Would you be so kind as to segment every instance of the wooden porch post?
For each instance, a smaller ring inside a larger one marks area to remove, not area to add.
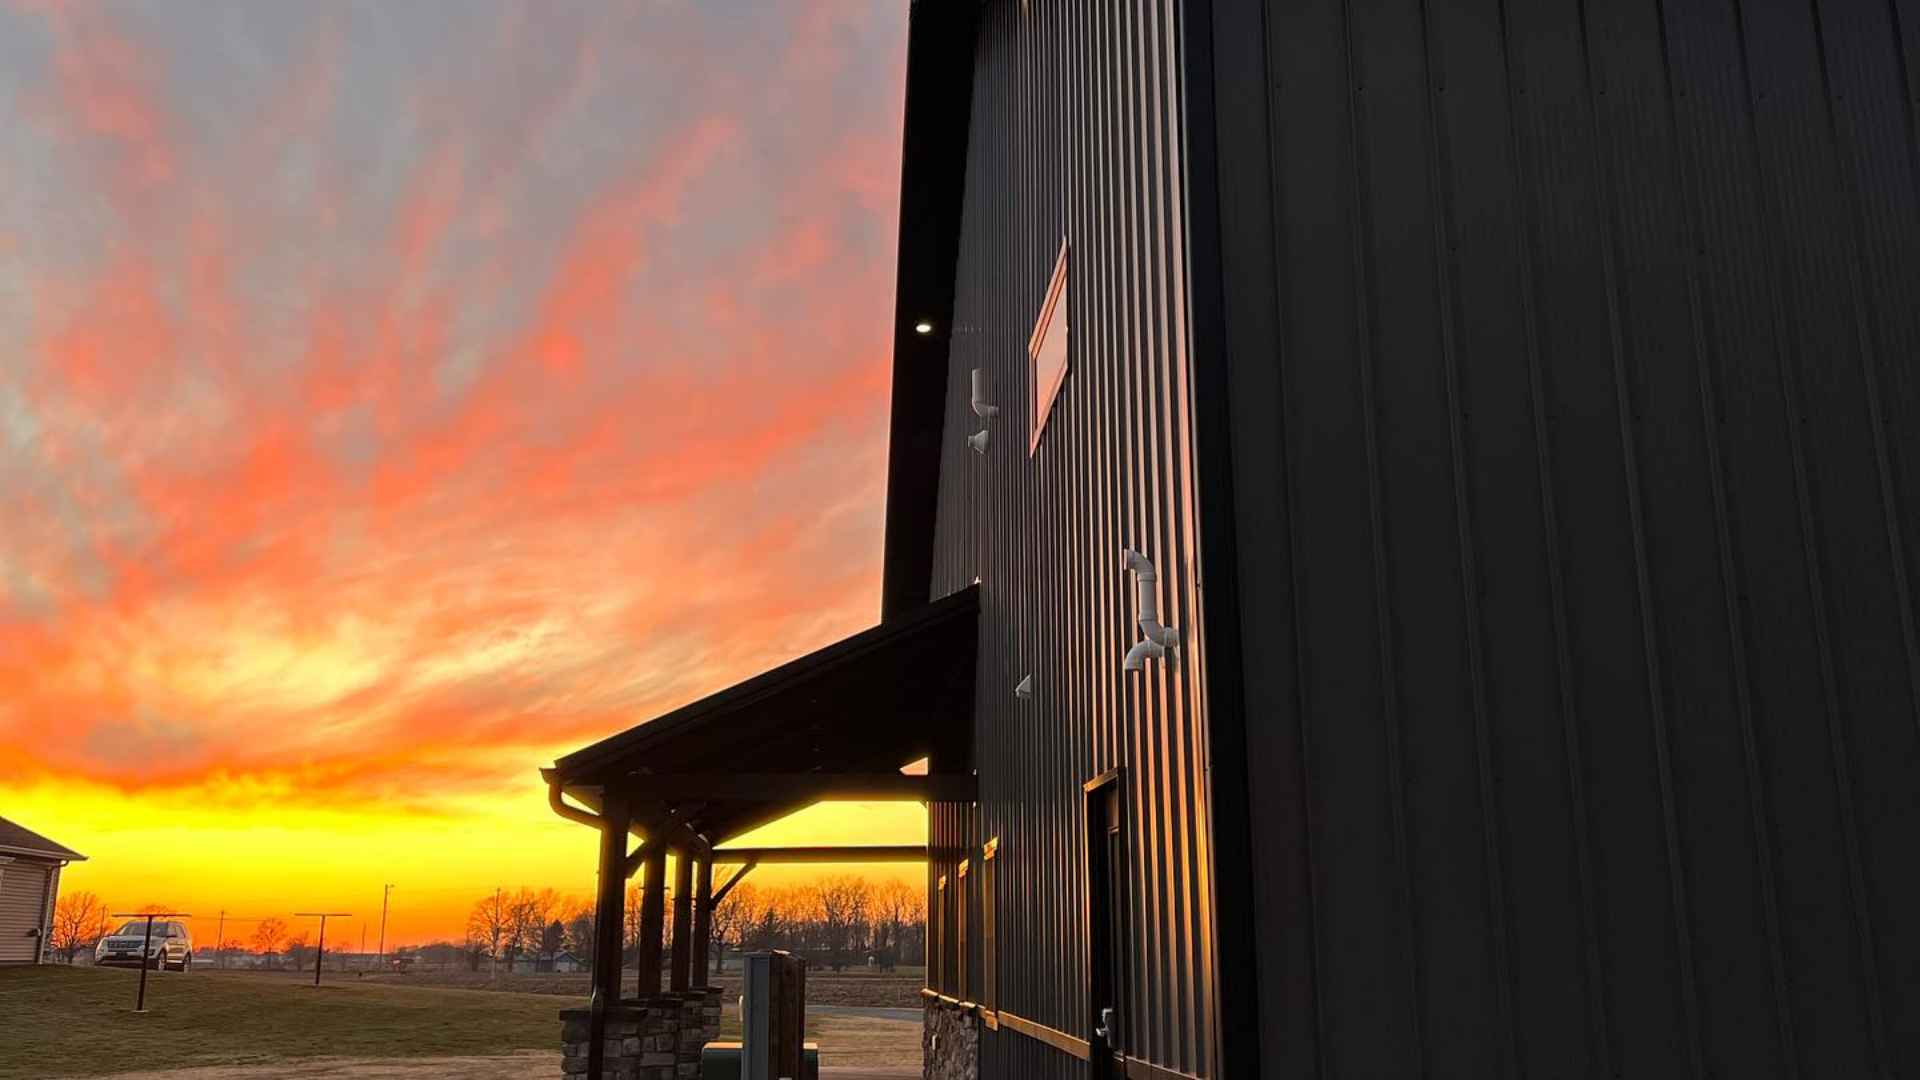
[[[629,825],[628,804],[624,796],[608,792],[603,802],[592,962],[592,989],[597,994],[602,992],[609,1003],[620,999],[621,974],[626,852]]]
[[[589,1079],[600,1080],[605,1076],[604,1047],[607,1008],[620,999],[627,847],[630,820],[628,800],[624,795],[608,790],[603,797],[598,877],[592,957],[589,1021]]]
[[[713,862],[711,856],[699,860],[692,910],[692,937],[690,951],[691,978],[696,985],[703,987],[712,985],[709,958],[711,931],[713,876]]]
[[[658,997],[662,989],[662,959],[665,913],[664,907],[666,844],[653,842],[650,836],[642,898],[638,966],[638,998]]]
[[[676,856],[673,898],[672,945],[669,982],[670,990],[677,993],[687,991],[691,985],[689,980],[693,924],[692,912],[693,874],[693,856],[683,851]]]

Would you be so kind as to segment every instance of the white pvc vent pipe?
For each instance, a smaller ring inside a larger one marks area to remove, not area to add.
[[[1129,649],[1123,662],[1123,671],[1143,671],[1147,659],[1162,659],[1181,642],[1179,629],[1163,625],[1159,620],[1157,601],[1157,574],[1153,565],[1144,555],[1131,549],[1123,549],[1126,569],[1136,574],[1137,623],[1145,637]]]

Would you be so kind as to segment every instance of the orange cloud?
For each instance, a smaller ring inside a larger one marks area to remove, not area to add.
[[[472,895],[501,883],[442,853],[485,839],[506,883],[584,887],[591,839],[547,813],[533,769],[543,761],[870,623],[877,598],[904,10],[876,0],[741,16],[697,5],[503,5],[493,19],[334,9],[287,26],[246,14],[233,55],[190,26],[137,24],[125,9],[93,4],[12,4],[0,22],[37,42],[44,62],[0,76],[29,106],[24,155],[1,163],[0,232],[22,288],[1,295],[0,414],[0,792],[13,815],[96,856],[73,879],[119,903],[274,904],[254,883],[265,866],[308,901],[383,880],[367,857],[416,874],[405,937],[443,933]],[[295,841],[320,854],[295,868],[276,852]]]

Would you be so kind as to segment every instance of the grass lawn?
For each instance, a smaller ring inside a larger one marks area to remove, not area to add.
[[[319,988],[298,981],[236,973],[149,973],[146,1015],[133,1014],[138,971],[48,965],[0,969],[0,1080],[92,1076],[142,1069],[272,1062],[317,1057],[401,1057],[499,1054],[522,1049],[558,1050],[558,1009],[569,1003],[554,996],[356,984],[349,976]]]

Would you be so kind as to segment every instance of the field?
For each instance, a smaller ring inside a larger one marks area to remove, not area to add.
[[[924,970],[919,967],[902,967],[891,973],[849,968],[838,974],[824,969],[809,969],[807,976],[807,999],[810,1004],[915,1009],[922,1005],[920,990],[924,983]],[[487,972],[417,970],[404,974],[383,974],[367,976],[365,982],[382,985],[403,985],[461,989],[487,990],[585,997],[590,987],[586,973],[556,974],[526,974],[490,976]],[[738,971],[718,975],[713,984],[722,987],[729,1002],[740,994]],[[351,979],[351,974],[337,977]]]
[[[0,1080],[39,1080],[183,1069],[180,1080],[262,1077],[385,1076],[423,1080],[460,1077],[512,1080],[557,1075],[558,1010],[569,1000],[554,994],[447,988],[334,975],[319,989],[295,976],[210,972],[150,974],[147,1015],[132,1013],[138,972],[51,966],[0,968]],[[824,1064],[866,1066],[919,1064],[919,1024],[859,1017],[810,1016],[809,1036],[821,1044]]]

